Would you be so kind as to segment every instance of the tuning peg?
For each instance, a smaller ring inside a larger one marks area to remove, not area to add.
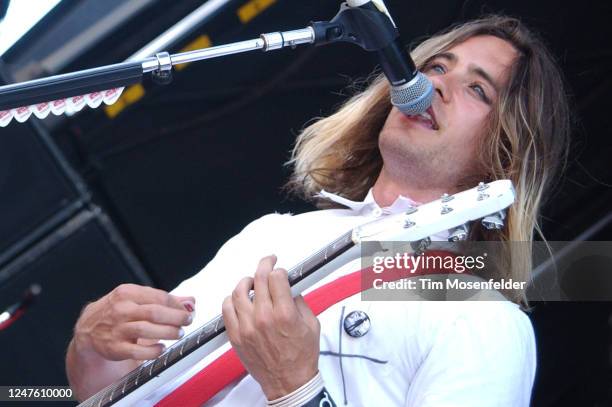
[[[477,191],[481,192],[482,191],[487,190],[485,189],[489,188],[489,185],[483,182],[479,182],[478,186],[477,187]]]
[[[494,214],[489,215],[482,219],[481,223],[486,229],[493,230],[497,230],[502,229],[504,225],[505,213],[503,210]]]
[[[413,227],[416,223],[413,221],[407,218],[404,223],[404,228],[409,228]],[[410,215],[416,212],[417,212],[418,208],[417,207],[413,207],[411,206],[406,210],[405,215]]]
[[[477,198],[478,201],[481,201],[489,197],[489,195],[483,192],[479,192]]]
[[[440,199],[441,204],[442,202],[441,213],[442,215],[446,214],[454,210],[453,209],[453,208],[447,205],[447,203],[453,200],[455,196],[452,196],[446,193],[444,193]]]
[[[447,194],[449,193],[444,193],[440,199],[441,204],[442,202],[441,214],[443,215],[448,213],[452,211],[454,209],[446,204],[454,199],[454,196]]]
[[[463,241],[467,239],[469,229],[467,224],[463,224],[454,228],[449,231],[449,235],[448,240],[450,242],[454,242]]]
[[[479,182],[479,183],[476,189],[478,191],[477,200],[480,201],[481,201],[489,197],[489,195],[485,192],[484,191],[489,188],[489,185],[483,182]]]
[[[444,193],[440,198],[442,203],[446,203],[449,202],[454,199],[454,196],[452,195],[447,194],[449,193]]]
[[[416,255],[419,255],[423,253],[431,244],[431,238],[427,237],[418,241],[410,242],[411,247],[414,251]]]

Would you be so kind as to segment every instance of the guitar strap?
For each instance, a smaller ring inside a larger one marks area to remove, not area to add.
[[[246,373],[246,371],[234,350],[230,349],[157,403],[155,407],[200,407],[229,384]],[[319,314],[340,301],[373,287],[371,283],[374,278],[386,281],[393,281],[409,277],[428,274],[446,274],[453,273],[454,269],[446,268],[431,269],[419,268],[413,271],[402,269],[391,269],[387,268],[380,274],[372,272],[372,266],[341,277],[322,286],[304,296],[304,300],[315,315]],[[448,251],[437,250],[427,251],[426,256],[443,257],[457,255]]]

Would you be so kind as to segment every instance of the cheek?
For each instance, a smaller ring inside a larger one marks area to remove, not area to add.
[[[456,129],[459,130],[461,138],[474,138],[482,133],[487,126],[491,110],[488,106],[481,103],[467,103],[462,105],[465,107],[458,110],[456,118]]]

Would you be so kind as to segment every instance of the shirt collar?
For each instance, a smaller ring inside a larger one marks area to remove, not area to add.
[[[321,190],[318,196],[340,204],[347,207],[352,210],[360,213],[374,211],[382,211],[382,213],[393,214],[402,212],[420,205],[420,203],[412,200],[412,199],[399,195],[391,205],[386,207],[380,207],[374,199],[372,189],[371,187],[363,201],[353,201],[333,193]]]
[[[353,211],[362,215],[373,216],[378,217],[387,214],[393,214],[405,212],[409,209],[421,205],[421,203],[400,195],[390,206],[381,208],[374,199],[371,187],[363,201],[353,201],[333,193],[321,190],[318,196],[325,199],[338,203],[347,207]],[[436,241],[444,241],[448,240],[449,230],[443,230],[431,236],[431,240]]]

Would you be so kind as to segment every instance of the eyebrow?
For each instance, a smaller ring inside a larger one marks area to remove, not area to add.
[[[480,77],[485,81],[489,83],[492,88],[497,92],[499,92],[499,87],[492,77],[485,70],[480,67],[470,64],[469,71],[474,74]],[[430,61],[438,58],[442,58],[447,60],[452,63],[456,63],[458,59],[455,53],[449,52],[443,52],[432,57]]]

